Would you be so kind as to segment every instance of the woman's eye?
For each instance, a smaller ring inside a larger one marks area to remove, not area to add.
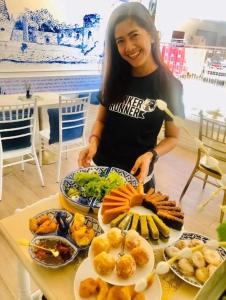
[[[117,40],[116,43],[118,45],[123,43],[123,40]]]

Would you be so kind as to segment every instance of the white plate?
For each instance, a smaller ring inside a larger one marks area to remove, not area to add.
[[[74,281],[74,285],[75,299],[78,300],[86,300],[84,299],[91,300],[96,300],[96,297],[94,296],[87,298],[80,297],[79,292],[79,290],[80,282],[88,277],[97,278],[96,274],[93,269],[92,266],[91,262],[89,258],[87,258],[82,262],[77,271],[75,275]],[[160,281],[158,276],[155,276],[155,279],[152,285],[144,292],[145,296],[145,300],[161,300],[162,294],[162,289]]]
[[[176,266],[177,265],[172,265],[170,268],[176,275],[186,282],[196,287],[200,288],[203,286],[195,277],[191,276],[186,276],[180,273],[180,272]],[[188,240],[197,239],[202,241],[205,243],[209,240],[211,239],[207,237],[197,233],[189,232],[184,232],[180,239],[184,240]],[[226,259],[226,250],[220,247],[217,250],[220,255],[223,258],[221,259]],[[170,259],[168,258],[164,250],[164,259],[166,260]]]
[[[154,253],[152,247],[144,238],[140,237],[141,239],[141,244],[147,251],[149,255],[149,260],[147,264],[141,268],[142,267],[136,267],[136,271],[134,275],[127,279],[122,279],[116,275],[116,269],[114,269],[112,273],[108,275],[104,276],[99,275],[95,270],[93,264],[94,263],[90,264],[97,277],[99,277],[103,280],[114,285],[121,285],[119,286],[126,285],[132,285],[136,283],[137,281],[146,276],[153,270],[155,258],[154,257]],[[118,254],[120,251],[120,247],[118,248],[111,248],[110,252],[109,253],[113,255],[116,259],[118,258]],[[92,243],[89,249],[89,251],[88,256],[92,262],[93,262],[94,256],[92,250]],[[125,253],[127,254],[130,252],[125,249]],[[106,233],[104,233],[103,236],[105,235],[106,237]]]
[[[180,238],[183,233],[184,229],[184,227],[180,230],[181,231],[170,228],[170,235],[168,239],[160,239],[156,241],[152,240],[149,240],[150,244],[152,245],[153,249],[161,249],[166,247],[171,244],[175,242]],[[142,206],[135,206],[130,209],[131,212],[133,212],[141,214],[150,215],[154,213],[150,210]],[[109,231],[110,227],[111,229],[110,224],[104,224],[102,220],[101,209],[99,209],[98,216],[98,221],[100,225],[104,232],[105,232]]]

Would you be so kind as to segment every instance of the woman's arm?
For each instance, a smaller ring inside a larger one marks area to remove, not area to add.
[[[165,154],[171,150],[177,145],[179,134],[179,128],[176,127],[173,121],[165,121],[165,138],[162,140],[160,142],[154,149],[160,157],[161,156]],[[136,173],[139,168],[141,170],[140,171],[137,177],[139,181],[139,182],[143,183],[144,179],[147,177],[149,170],[149,166],[151,162],[153,157],[152,153],[149,151],[138,157],[131,171],[132,175]]]
[[[103,130],[106,117],[106,108],[102,105],[100,103],[99,107],[95,123],[94,123],[89,140],[89,146],[81,151],[79,154],[78,163],[79,167],[86,167],[90,166],[90,163],[92,159],[95,155],[100,141],[102,132]]]
[[[175,125],[173,121],[165,121],[165,138],[162,140],[160,142],[154,149],[155,149],[159,156],[161,156],[167,153],[171,150],[177,145],[179,136],[179,128],[175,126]]]

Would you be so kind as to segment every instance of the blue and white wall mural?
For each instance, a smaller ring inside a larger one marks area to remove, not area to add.
[[[104,36],[108,17],[113,9],[122,2],[128,2],[124,0],[31,0],[0,0],[0,72],[21,71],[72,70],[90,69],[99,70],[101,64],[103,53]]]

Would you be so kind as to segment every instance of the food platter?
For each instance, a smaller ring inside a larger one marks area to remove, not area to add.
[[[86,298],[82,298],[79,294],[79,288],[80,282],[88,277],[95,278],[97,278],[97,276],[94,270],[93,270],[91,262],[89,258],[87,258],[82,262],[77,271],[74,278],[74,287],[75,299],[78,300],[83,300]],[[161,300],[162,294],[162,289],[160,281],[158,276],[155,276],[155,279],[151,286],[144,292],[145,298],[146,300],[150,299],[155,300]],[[90,300],[94,300],[96,299],[95,295],[85,299]]]
[[[102,280],[112,284],[121,286],[126,285],[132,285],[142,278],[144,278],[153,270],[155,258],[154,257],[154,253],[152,247],[144,238],[140,237],[141,245],[143,247],[144,247],[149,255],[149,260],[147,264],[146,264],[142,267],[137,267],[135,273],[130,277],[126,279],[121,279],[121,278],[117,276],[115,268],[109,275],[101,275],[96,272],[94,267],[93,262],[94,257],[92,249],[92,243],[90,249],[89,247],[88,257],[90,258],[91,264],[91,268],[96,275],[96,277],[100,277]],[[119,248],[111,248],[109,252],[116,260],[118,259],[120,250],[120,246]],[[125,254],[129,254],[129,252],[125,247]],[[105,232],[102,236],[106,237],[107,235]]]
[[[73,178],[78,174],[85,173],[89,173],[96,172],[100,177],[107,178],[111,174],[116,173],[121,176],[125,183],[131,183],[135,188],[138,184],[137,179],[131,174],[121,169],[113,167],[97,166],[99,167],[92,167],[82,168],[74,171],[69,174],[64,178],[62,180],[60,184],[60,190],[62,194],[66,201],[67,201],[78,209],[86,213],[91,212],[97,213],[99,209],[101,203],[101,199],[94,196],[88,196],[84,194],[84,189],[80,187],[78,183]],[[71,188],[75,188],[79,190],[79,194],[75,196],[68,196],[68,192]]]
[[[160,239],[156,241],[152,240],[148,240],[151,245],[153,249],[159,249],[164,248],[171,244],[175,242],[180,238],[183,233],[184,229],[184,227],[183,226],[181,230],[179,230],[179,231],[172,228],[170,228],[170,235],[168,239]],[[150,210],[142,206],[135,206],[130,209],[131,212],[148,215],[154,214]],[[101,209],[100,209],[98,213],[98,220],[100,225],[104,232],[110,231],[108,230],[112,227],[110,227],[110,224],[104,224],[102,220]]]
[[[203,287],[203,283],[199,282],[195,277],[196,276],[186,276],[181,273],[177,265],[178,264],[173,264],[170,268],[176,275],[184,281],[191,285],[196,287],[201,288]],[[210,238],[200,234],[191,232],[184,232],[180,238],[180,240],[185,240],[189,242],[192,240],[197,240],[201,241],[205,244]],[[223,248],[219,247],[216,251],[217,251],[222,259],[222,261],[226,259],[226,250]],[[164,250],[164,259],[166,260],[170,259],[169,258],[166,253],[166,250]],[[172,244],[172,245],[173,246],[175,243]]]

